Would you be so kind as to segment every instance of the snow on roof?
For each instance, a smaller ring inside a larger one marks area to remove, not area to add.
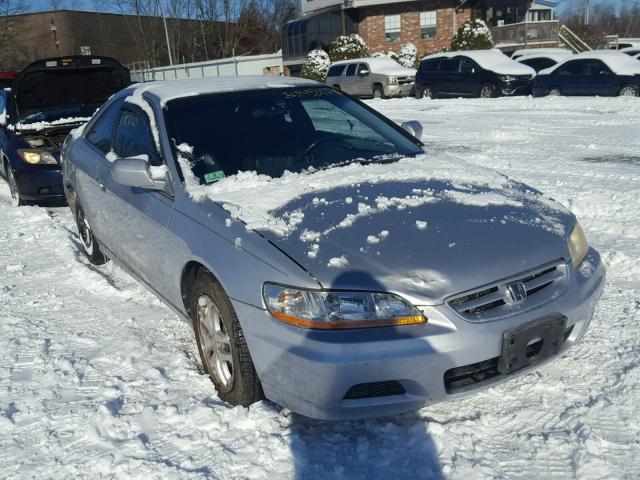
[[[126,89],[132,96],[136,96],[148,93],[158,98],[162,105],[173,99],[194,96],[202,94],[207,94],[262,89],[325,85],[311,80],[289,77],[256,76],[237,76],[215,77],[172,80],[136,84]]]
[[[518,62],[522,62],[523,60],[527,60],[541,58],[548,58],[554,60],[555,62],[559,62],[573,55],[570,51],[563,51],[565,52],[531,53],[525,54],[520,56],[515,60]]]
[[[535,76],[535,70],[528,66],[519,63],[511,59],[505,55],[499,50],[493,49],[488,50],[477,50],[463,51],[445,52],[429,55],[422,59],[443,58],[441,57],[451,58],[459,56],[464,56],[470,58],[483,68],[498,74],[507,75],[530,75]]]
[[[511,57],[517,56],[534,54],[551,53],[566,53],[571,54],[571,51],[563,48],[524,48],[526,49],[521,49],[514,52]]]
[[[553,67],[542,71],[546,74],[552,72],[568,61],[586,59],[595,59],[603,61],[616,75],[640,75],[640,62],[626,54],[620,52],[616,50],[596,50],[577,54],[567,58]]]
[[[623,48],[617,51],[621,52],[624,52],[635,51],[640,49],[640,44],[639,44]]]
[[[369,57],[367,58],[362,58],[338,61],[333,63],[332,65],[339,65],[355,63],[367,63],[372,73],[380,73],[398,75],[415,75],[416,70],[414,69],[404,67],[394,60],[387,57]]]

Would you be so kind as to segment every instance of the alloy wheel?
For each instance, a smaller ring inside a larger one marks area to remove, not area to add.
[[[20,197],[15,178],[10,166],[8,165],[6,166],[7,174],[7,178],[9,186],[12,206],[17,206],[21,205]]]
[[[209,374],[213,376],[213,380],[219,390],[226,392],[233,388],[234,380],[234,363],[231,348],[231,342],[227,332],[219,309],[210,295],[202,294],[198,299],[197,325],[204,355],[205,366]]]
[[[557,88],[551,88],[548,93],[548,96],[561,96],[561,91]]]
[[[433,93],[431,87],[425,87],[423,90],[422,94],[422,98],[426,99],[430,99],[433,97]]]
[[[77,214],[77,225],[81,240],[84,248],[86,252],[90,257],[93,252],[94,248],[93,237],[90,225],[86,217],[82,208],[79,208]]]
[[[491,87],[489,85],[485,85],[481,88],[480,93],[480,97],[483,98],[490,98],[493,96],[493,92]]]
[[[619,95],[622,96],[637,96],[638,94],[637,90],[635,87],[631,86],[625,86],[620,90]]]

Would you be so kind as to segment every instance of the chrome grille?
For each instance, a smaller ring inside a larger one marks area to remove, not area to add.
[[[414,82],[414,77],[399,77],[397,80],[399,85],[409,84],[413,82]]]
[[[447,300],[447,304],[462,317],[470,321],[486,321],[493,320],[536,308],[560,296],[566,290],[568,267],[566,262],[556,261],[512,277],[454,296]],[[509,298],[505,291],[506,287],[517,282],[523,283],[526,296],[520,303],[511,303]]]

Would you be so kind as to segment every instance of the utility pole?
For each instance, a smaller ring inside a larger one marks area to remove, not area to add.
[[[164,28],[167,47],[169,60],[170,65],[173,66],[173,62],[172,57],[171,48],[168,31],[167,25],[166,18],[162,4],[160,4],[161,12],[163,19]]]
[[[54,22],[53,18],[52,17],[51,22],[50,29],[52,33],[55,47],[56,49],[57,56],[60,56],[59,49],[59,41],[57,38],[57,28]]]
[[[200,22],[201,30],[202,37],[205,55],[206,61],[210,60],[209,59],[207,46],[207,42],[204,29],[203,23],[202,19]]]
[[[589,15],[590,17],[590,11],[589,0],[584,0],[584,23],[585,25],[589,25],[590,20]]]

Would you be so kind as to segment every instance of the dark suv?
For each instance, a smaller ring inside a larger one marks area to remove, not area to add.
[[[487,98],[497,96],[526,95],[530,93],[531,82],[535,75],[535,70],[512,60],[499,51],[493,50],[480,50],[478,51],[441,53],[426,57],[422,60],[416,76],[415,85],[415,93],[417,98],[430,97],[480,97]]]

